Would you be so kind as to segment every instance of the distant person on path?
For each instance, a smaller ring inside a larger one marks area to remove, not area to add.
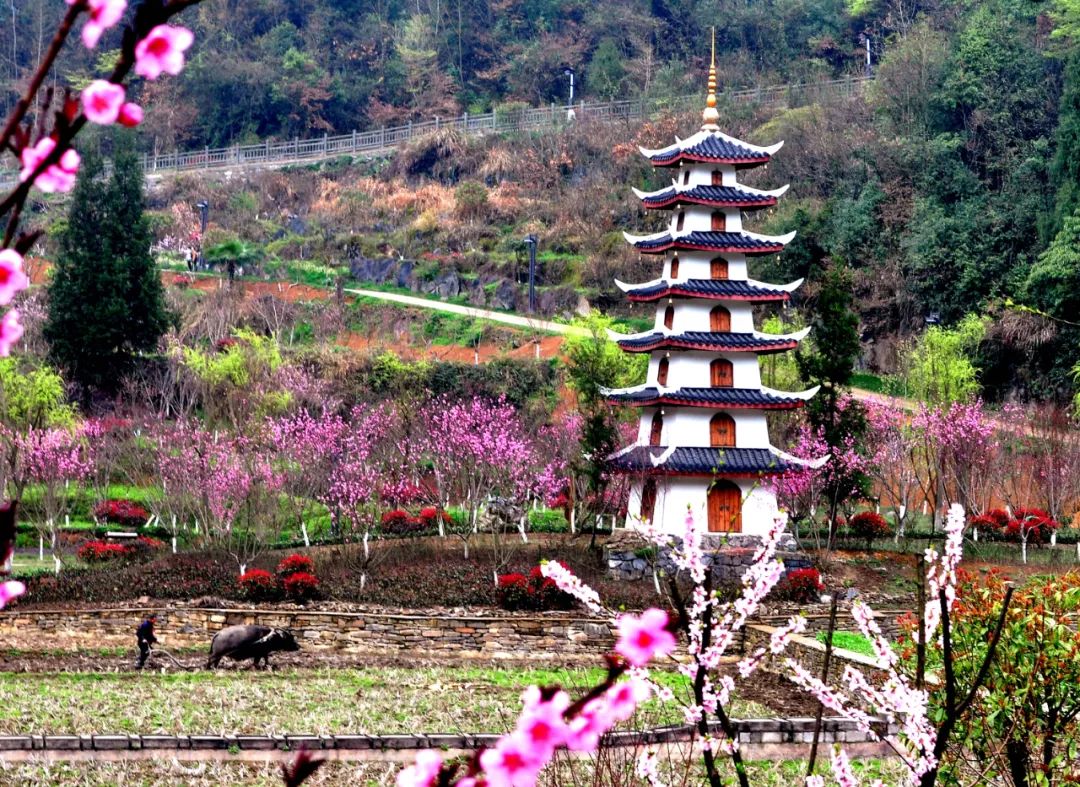
[[[152,644],[158,642],[154,633],[154,626],[157,619],[156,615],[151,615],[140,624],[136,631],[137,641],[140,653],[137,664],[137,669],[141,670],[144,666],[149,656]]]

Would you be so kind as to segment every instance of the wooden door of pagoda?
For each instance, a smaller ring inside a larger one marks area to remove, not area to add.
[[[736,443],[736,426],[732,417],[725,413],[718,413],[710,420],[710,445],[713,447],[735,447]]]
[[[741,533],[741,511],[742,497],[740,488],[730,481],[722,480],[716,482],[710,487],[707,500],[708,520],[708,526],[709,532],[732,533]]]
[[[710,374],[712,387],[717,388],[729,388],[733,387],[733,365],[730,360],[722,359],[716,359],[710,363]]]
[[[715,333],[726,333],[731,331],[731,314],[724,306],[715,306],[710,313],[710,330]]]
[[[715,170],[711,174],[711,185],[715,186],[719,186],[723,185],[723,175],[721,171]]]
[[[722,211],[713,211],[711,217],[711,229],[715,232],[722,232],[726,231],[726,214]]]
[[[657,385],[666,387],[668,379],[669,369],[669,358],[662,358],[659,363],[657,375]]]
[[[669,330],[673,329],[674,310],[673,306],[670,305],[666,307],[664,315],[664,326]]]
[[[654,414],[652,419],[650,431],[650,446],[658,446],[662,445],[663,417],[659,411]]]
[[[653,521],[657,496],[657,488],[655,479],[647,479],[644,483],[642,490],[639,517],[643,520]]]
[[[718,279],[725,280],[729,278],[728,267],[728,261],[722,258],[716,258],[711,261],[710,265],[711,269],[710,273],[712,279]]]

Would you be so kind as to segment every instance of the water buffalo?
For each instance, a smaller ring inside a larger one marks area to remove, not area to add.
[[[287,630],[257,625],[233,625],[225,628],[216,633],[212,640],[207,665],[208,669],[215,668],[224,656],[236,661],[253,659],[253,666],[257,666],[260,658],[268,668],[268,655],[279,651],[292,652],[300,649],[292,633]]]

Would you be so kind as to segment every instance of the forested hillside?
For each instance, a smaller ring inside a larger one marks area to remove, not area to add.
[[[1072,370],[1080,356],[1080,66],[1076,37],[1080,8],[1076,0],[655,0],[651,2],[470,0],[356,1],[213,0],[188,14],[201,46],[181,78],[148,85],[148,122],[141,142],[158,150],[310,135],[510,106],[566,101],[565,67],[575,68],[579,99],[701,93],[708,51],[708,26],[715,24],[722,83],[727,87],[829,78],[862,73],[868,34],[876,79],[863,98],[771,112],[727,109],[724,129],[760,144],[785,139],[788,145],[754,185],[794,186],[779,208],[755,222],[764,231],[800,230],[797,241],[759,275],[774,280],[808,276],[805,299],[830,264],[852,269],[862,324],[864,361],[871,369],[894,370],[899,346],[935,319],[950,327],[970,313],[988,317],[978,352],[983,382],[990,397],[1066,398],[1073,390]],[[606,308],[619,308],[611,278],[639,279],[652,271],[623,247],[619,232],[656,226],[629,193],[629,186],[656,187],[665,182],[636,156],[633,144],[663,145],[695,128],[695,116],[659,116],[643,127],[571,128],[562,132],[469,140],[448,132],[405,149],[395,160],[268,175],[219,186],[182,178],[159,196],[159,236],[181,231],[171,206],[211,199],[213,241],[246,243],[251,261],[282,264],[294,259],[352,268],[365,279],[372,259],[389,256],[417,261],[403,281],[410,287],[454,291],[490,305],[502,281],[520,279],[523,234],[539,233],[548,310],[570,309],[579,294]],[[16,27],[0,30],[7,95],[40,45],[38,30],[62,5],[13,2]],[[111,55],[103,51],[96,63],[74,48],[61,72],[77,87]]]

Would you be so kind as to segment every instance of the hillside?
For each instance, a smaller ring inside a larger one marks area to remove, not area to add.
[[[199,32],[199,51],[183,78],[154,85],[145,144],[160,149],[310,135],[564,99],[564,65],[577,69],[578,97],[679,95],[702,90],[708,23],[717,23],[718,57],[725,86],[833,77],[862,70],[860,35],[869,31],[876,79],[863,96],[776,111],[727,107],[721,124],[731,133],[757,143],[787,142],[767,172],[753,173],[751,185],[793,185],[778,209],[754,218],[753,229],[800,234],[783,255],[760,264],[758,276],[773,281],[807,277],[797,308],[809,306],[824,269],[844,264],[854,271],[867,369],[892,372],[899,347],[933,320],[949,326],[971,312],[992,318],[978,355],[985,391],[990,398],[1066,398],[1080,345],[1075,319],[1080,279],[1078,198],[1080,115],[1080,60],[1073,42],[1074,2],[941,1],[913,4],[896,0],[778,0],[752,3],[614,2],[288,3],[266,1],[207,2],[187,19]],[[493,309],[523,309],[527,233],[540,237],[540,308],[544,314],[569,316],[592,304],[636,323],[650,315],[629,310],[612,283],[652,278],[655,266],[627,251],[620,232],[654,230],[660,218],[644,214],[629,187],[656,188],[666,181],[637,155],[635,145],[661,146],[697,127],[695,114],[660,114],[643,124],[577,124],[561,131],[467,138],[448,129],[410,144],[389,159],[335,161],[271,173],[235,173],[225,182],[192,175],[166,179],[154,193],[158,240],[178,248],[198,224],[192,204],[207,199],[212,222],[204,244],[242,250],[247,274],[329,282],[345,271],[358,283],[426,292]],[[33,30],[38,9],[23,8],[16,31]],[[65,65],[74,85],[88,73],[88,62]],[[29,57],[28,32],[13,47]],[[1012,301],[1042,312],[1011,308]]]

